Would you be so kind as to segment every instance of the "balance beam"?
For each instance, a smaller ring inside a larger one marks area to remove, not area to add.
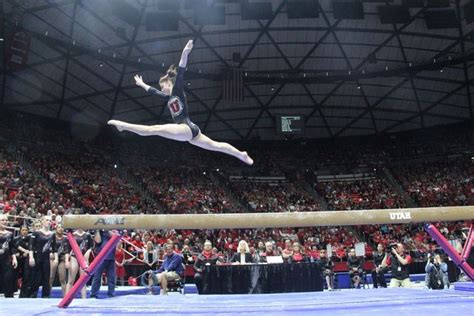
[[[256,228],[302,227],[325,226],[342,226],[384,224],[399,224],[470,220],[474,220],[474,206],[458,206],[455,207],[417,208],[395,209],[384,209],[349,211],[324,211],[306,212],[262,213],[207,214],[133,215],[66,215],[63,219],[63,227],[69,229],[195,229],[223,229]]]

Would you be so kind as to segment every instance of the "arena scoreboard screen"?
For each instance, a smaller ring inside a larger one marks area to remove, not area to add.
[[[301,135],[305,133],[305,121],[304,116],[300,115],[279,115],[277,119],[277,133],[285,135]]]

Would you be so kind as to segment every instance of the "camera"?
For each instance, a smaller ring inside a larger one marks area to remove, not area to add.
[[[392,249],[395,249],[397,247],[397,243],[392,243],[388,245],[385,250],[386,253],[391,253]]]

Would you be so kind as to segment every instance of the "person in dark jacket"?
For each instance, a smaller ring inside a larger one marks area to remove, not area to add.
[[[213,253],[212,248],[212,243],[207,239],[204,244],[204,250],[200,253],[195,262],[193,267],[195,271],[194,280],[199,293],[201,293],[203,289],[202,274],[205,266],[215,265],[219,263],[219,258],[217,254]]]
[[[237,251],[232,257],[230,261],[233,264],[246,264],[253,263],[253,259],[248,244],[245,240],[241,240],[238,245],[237,250]]]

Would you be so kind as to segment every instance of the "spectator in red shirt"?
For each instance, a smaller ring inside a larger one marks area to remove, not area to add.
[[[206,240],[204,244],[204,250],[199,255],[194,264],[194,268],[195,272],[194,279],[199,293],[201,293],[203,289],[202,274],[205,266],[215,265],[219,263],[219,258],[217,254],[212,252],[212,244],[210,240]]]
[[[293,246],[293,251],[291,256],[289,258],[289,262],[292,263],[308,262],[308,258],[304,253],[301,246],[298,242],[294,242],[292,248]]]
[[[285,262],[287,262],[291,256],[292,256],[293,252],[292,244],[290,240],[286,240],[285,243],[285,247],[282,251],[282,256]]]
[[[274,249],[274,246],[272,242],[269,241],[265,243],[265,251],[259,253],[259,262],[266,263],[267,261],[267,257],[272,256],[278,256],[280,255],[278,251],[279,250]]]

